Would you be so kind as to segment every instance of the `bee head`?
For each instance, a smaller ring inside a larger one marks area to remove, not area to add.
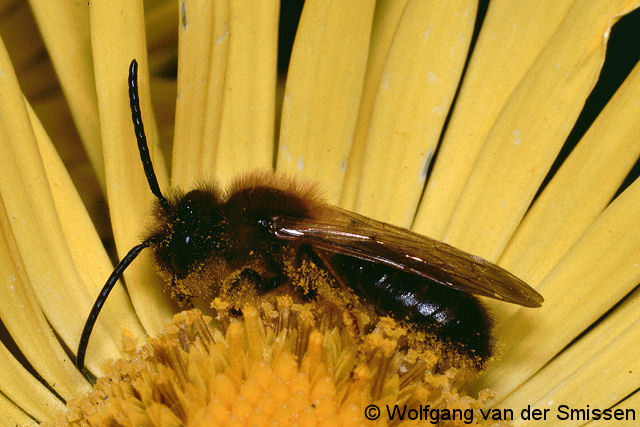
[[[153,230],[149,239],[157,264],[162,272],[176,279],[183,279],[192,271],[199,269],[212,255],[215,251],[220,250],[222,242],[228,240],[227,223],[221,207],[223,203],[216,192],[202,189],[195,189],[181,197],[177,197],[166,206],[158,204],[155,213],[157,228]]]

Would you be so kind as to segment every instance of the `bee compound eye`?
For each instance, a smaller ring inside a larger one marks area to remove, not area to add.
[[[170,255],[171,266],[176,277],[180,279],[184,278],[189,267],[185,262],[185,258],[182,253],[176,252],[172,252]]]
[[[175,235],[169,247],[169,251],[171,266],[178,278],[184,277],[195,261],[196,243],[192,235],[188,234],[183,234],[181,235]]]

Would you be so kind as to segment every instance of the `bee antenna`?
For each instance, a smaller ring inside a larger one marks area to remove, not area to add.
[[[161,193],[153,167],[150,156],[142,120],[142,116],[140,107],[137,80],[137,72],[138,66],[137,62],[134,58],[130,64],[128,81],[130,105],[133,124],[141,159],[144,169],[146,177],[152,192],[158,199],[162,207],[166,209],[169,208],[169,203],[165,197]]]
[[[89,339],[99,313],[107,298],[112,289],[122,275],[124,271],[143,249],[147,247],[151,244],[151,240],[145,240],[140,244],[131,249],[118,264],[107,280],[95,302],[87,319],[79,342],[76,360],[76,365],[81,371],[84,366],[84,361]]]

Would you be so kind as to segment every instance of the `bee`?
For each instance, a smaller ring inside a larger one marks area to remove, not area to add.
[[[308,187],[289,179],[283,180],[268,174],[253,174],[239,179],[225,192],[208,188],[198,188],[181,195],[166,198],[160,190],[149,154],[139,104],[137,80],[137,63],[135,59],[130,64],[128,83],[133,125],[144,170],[151,190],[157,199],[154,214],[157,224],[143,241],[128,252],[115,268],[97,298],[86,321],[78,347],[76,365],[83,370],[88,342],[98,315],[110,292],[127,267],[144,248],[151,248],[161,276],[170,283],[178,300],[190,300],[189,283],[200,278],[218,277],[206,285],[216,295],[215,285],[233,272],[250,283],[258,295],[279,289],[291,281],[290,267],[304,258],[310,260],[340,286],[374,308],[374,312],[414,324],[454,347],[459,352],[475,358],[482,364],[492,355],[491,323],[485,310],[475,296],[484,296],[529,307],[539,307],[544,298],[524,282],[505,270],[483,259],[422,235],[327,204]],[[305,295],[312,300],[315,294],[312,288]]]

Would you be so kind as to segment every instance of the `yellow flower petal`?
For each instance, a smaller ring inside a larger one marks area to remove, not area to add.
[[[628,350],[635,347],[640,334],[637,306],[640,301],[640,292],[637,291],[616,310],[576,343],[562,353],[513,393],[500,403],[500,407],[515,407],[518,403],[527,401],[533,406],[540,408],[548,407],[554,412],[558,405],[564,404],[577,408],[583,408],[587,402],[592,408],[609,408],[622,399],[637,388],[640,369],[636,353]]]
[[[196,0],[181,2],[178,55],[178,95],[176,101],[176,123],[173,146],[172,185],[184,188],[190,188],[207,174],[212,172],[212,167],[205,164],[213,164],[216,158],[212,156],[217,144],[217,133],[213,139],[205,139],[204,135],[210,121],[216,123],[219,129],[221,98],[225,68],[217,61],[214,68],[211,59],[214,54],[219,59],[226,61],[229,38],[222,33],[220,40],[214,33],[228,31],[228,20],[219,22],[229,4],[225,1],[213,3],[207,0]],[[209,151],[208,155],[202,155],[205,150]],[[208,87],[213,85],[216,89]]]
[[[77,398],[91,389],[84,377],[80,374],[60,345],[49,325],[39,305],[35,294],[25,274],[25,267],[20,261],[19,251],[12,237],[7,218],[3,211],[0,217],[0,221],[3,232],[0,238],[0,269],[3,279],[0,283],[0,289],[3,296],[0,300],[0,315],[2,321],[18,347],[35,370],[64,398]]]
[[[453,211],[487,135],[505,103],[549,39],[574,1],[570,0],[521,0],[515,8],[512,0],[493,0],[490,4],[471,58],[448,126],[414,224],[414,231],[436,238],[442,238]]]
[[[158,125],[159,141],[160,148],[165,158],[170,159],[172,156],[175,116],[175,112],[177,89],[177,85],[174,79],[156,77],[150,79],[150,89],[152,102]]]
[[[612,410],[622,409],[624,411],[628,410],[629,408],[637,410],[640,406],[640,393],[636,392],[632,396],[624,400],[613,407],[612,406]],[[635,427],[637,424],[637,417],[635,420],[631,419],[627,420],[615,420],[615,427]],[[598,421],[593,421],[588,425],[592,427],[610,426],[612,421],[602,420],[602,419]]]
[[[219,137],[213,173],[218,182],[226,183],[240,171],[255,169],[268,169],[272,167],[274,132],[278,21],[280,3],[275,0],[263,0],[258,8],[253,0],[235,0],[230,2],[229,17],[229,43]]]
[[[59,84],[53,67],[48,57],[44,57],[35,64],[20,72],[18,77],[22,91],[30,100],[53,92],[59,90]]]
[[[221,128],[222,110],[225,100],[223,96],[226,83],[227,66],[229,59],[230,40],[232,36],[230,32],[230,4],[229,0],[215,1],[214,22],[211,37],[216,40],[212,47],[208,79],[207,108],[207,118],[205,122],[200,159],[196,160],[191,158],[191,160],[202,163],[202,174],[197,178],[202,179],[209,179],[215,176],[216,161],[218,154],[218,146]],[[192,149],[186,149],[187,142],[181,141],[186,151],[195,151]],[[174,157],[179,153],[174,148]],[[193,185],[193,180],[188,184]]]
[[[55,145],[55,149],[66,168],[84,204],[83,210],[87,210],[93,222],[93,228],[97,229],[102,240],[109,241],[113,239],[112,232],[105,206],[106,205],[105,196],[98,183],[94,170],[89,161],[75,126],[64,95],[57,87],[45,96],[36,97],[32,105],[34,111],[42,125],[46,129],[47,139]],[[25,93],[25,98],[29,100],[29,95]]]
[[[89,291],[90,299],[98,295],[106,279],[113,270],[112,265],[74,187],[68,174],[50,141],[44,129],[30,108],[29,113],[45,168],[45,172],[51,189],[54,202],[72,259],[83,282]],[[127,329],[135,336],[141,337],[144,333],[128,297],[121,286],[117,286],[111,293],[109,297],[110,304],[103,308],[104,314],[104,319],[101,323],[106,326],[114,347],[119,347],[122,329]],[[107,355],[97,349],[103,347],[96,342],[92,349],[97,359],[103,359]],[[82,329],[77,329],[78,335]]]
[[[3,415],[3,420],[7,425],[24,427],[25,426],[38,426],[37,422],[36,422],[17,406],[2,394],[0,394],[0,411]]]
[[[623,0],[596,2],[581,0],[575,3],[506,104],[491,131],[478,157],[444,237],[446,241],[462,249],[493,261],[499,257],[528,208],[534,195],[570,131],[586,99],[597,79],[604,59],[606,44],[611,27],[620,15],[639,3],[635,0]]]
[[[14,402],[18,402],[21,409],[39,421],[46,421],[52,419],[54,414],[64,410],[64,404],[58,399],[25,369],[13,356],[4,345],[0,343],[0,391],[6,396]]]
[[[381,0],[376,2],[376,7],[373,19],[369,51],[357,121],[353,137],[353,142],[350,149],[340,199],[340,207],[352,210],[354,205],[361,171],[364,152],[371,117],[375,103],[377,92],[392,41],[408,0]]]
[[[351,145],[361,97],[369,46],[369,39],[375,5],[374,1],[313,0],[305,2],[294,45],[284,95],[277,164],[277,171],[291,172],[314,181],[321,182],[329,202],[334,204],[338,202]]]
[[[84,319],[79,318],[77,313],[85,313],[92,302],[72,261],[62,227],[57,214],[29,117],[6,51],[0,46],[0,115],[3,119],[0,128],[0,136],[3,142],[0,146],[0,191],[8,221],[2,226],[5,236],[13,236],[31,285],[48,320],[69,348],[77,346]],[[118,355],[116,348],[106,346],[105,355]],[[99,336],[105,331],[97,331]]]
[[[416,0],[408,3],[393,40],[389,53],[373,110],[355,206],[356,210],[365,215],[406,227],[412,223],[424,185],[429,164],[439,138],[443,124],[450,107],[467,55],[474,24],[477,2],[466,0],[447,2]]]
[[[85,0],[77,0],[71,1],[64,0],[60,1],[29,1],[30,5],[37,20],[39,29],[44,39],[59,80],[86,151],[102,190],[105,191],[105,178],[96,92],[93,70],[89,22],[89,8]]]
[[[636,257],[640,250],[640,217],[637,213],[637,208],[640,204],[640,181],[636,181],[606,209],[573,246],[540,285],[538,289],[545,297],[545,305],[535,310],[521,308],[496,333],[504,343],[504,357],[497,363],[490,366],[483,376],[484,383],[492,386],[499,400],[530,377],[572,340],[596,320],[640,282],[640,265]]]
[[[637,65],[566,160],[530,210],[510,242],[500,260],[501,265],[530,284],[537,285],[586,229],[605,208],[640,154],[640,147],[637,136],[640,132],[640,120],[620,120],[621,117],[640,117],[640,65]]]
[[[38,32],[38,28],[30,11],[28,2],[22,1],[16,1],[14,5],[8,8],[7,13],[0,18],[0,32],[3,38],[4,48],[11,53],[11,57],[14,65],[13,68],[19,72],[27,68],[36,61],[41,54],[43,45]]]
[[[139,81],[142,115],[156,173],[161,188],[167,189],[167,172],[160,152],[156,149],[157,133],[149,95],[142,2],[99,0],[90,3],[91,35],[102,136],[108,195],[112,225],[118,252],[122,256],[139,241],[145,221],[149,213],[153,196],[149,190],[141,164],[132,124],[128,95],[127,79],[130,61],[136,58],[139,64]],[[128,268],[125,277],[128,291],[138,315],[147,332],[157,332],[171,315],[173,306],[160,287],[149,287],[147,283],[159,283],[148,253],[144,253]]]
[[[612,406],[632,392],[637,390],[639,377],[640,361],[635,352],[629,350],[636,346],[640,337],[640,321],[637,321],[594,357],[576,370],[573,376],[542,397],[542,401],[536,403],[536,407],[558,407],[558,401],[573,408],[583,408],[586,402],[593,408],[607,408]]]
[[[172,0],[155,0],[153,1],[145,1],[145,25],[148,49],[149,51],[149,69],[153,72],[159,72],[166,71],[166,67],[175,63],[176,51],[175,53],[178,36],[178,32],[176,27],[179,17],[179,2]]]

